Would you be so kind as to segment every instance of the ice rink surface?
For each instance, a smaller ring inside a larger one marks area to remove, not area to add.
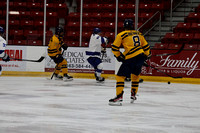
[[[130,83],[126,81],[124,92],[125,90],[123,106],[108,106],[108,99],[115,97],[115,80],[106,80],[106,82],[102,84],[98,83],[93,79],[74,79],[74,81],[68,82],[48,80],[44,77],[0,77],[0,133],[200,133],[200,85],[171,83],[171,84],[156,82],[145,82],[139,85],[138,100],[133,104],[130,103]]]

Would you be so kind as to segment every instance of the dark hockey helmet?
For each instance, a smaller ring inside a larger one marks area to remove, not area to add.
[[[123,26],[125,29],[133,29],[133,20],[131,19],[125,19]]]
[[[63,28],[61,27],[56,27],[55,32],[55,34],[59,36],[63,36],[64,32]]]
[[[3,34],[4,32],[3,26],[2,28],[0,25],[0,34]]]
[[[101,32],[102,31],[98,28],[94,28],[93,30],[93,34],[97,34]]]

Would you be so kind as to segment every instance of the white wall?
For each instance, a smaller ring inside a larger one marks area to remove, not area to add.
[[[27,49],[27,54],[26,52],[27,56],[27,59],[31,59],[35,60],[39,59],[42,55],[46,55],[46,51],[47,47],[43,46],[42,47],[40,46],[28,46]],[[26,71],[36,71],[43,72],[45,67],[45,58],[43,61],[39,63],[31,62],[27,62],[26,67]]]

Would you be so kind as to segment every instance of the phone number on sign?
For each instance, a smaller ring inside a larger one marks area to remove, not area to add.
[[[87,65],[79,64],[68,64],[68,68],[92,68],[92,66],[88,64]]]

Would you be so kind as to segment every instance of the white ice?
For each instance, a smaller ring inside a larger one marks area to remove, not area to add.
[[[95,79],[74,79],[74,81],[66,82],[52,80],[48,80],[44,77],[0,77],[0,133],[200,133],[200,85],[188,84],[181,84],[171,83],[171,84],[155,82],[145,82],[139,85],[138,100],[133,104],[130,103],[130,83],[126,83],[124,91],[125,91],[123,105],[121,106],[108,106],[108,99],[115,97],[115,80],[108,80],[103,84],[96,83]]]

